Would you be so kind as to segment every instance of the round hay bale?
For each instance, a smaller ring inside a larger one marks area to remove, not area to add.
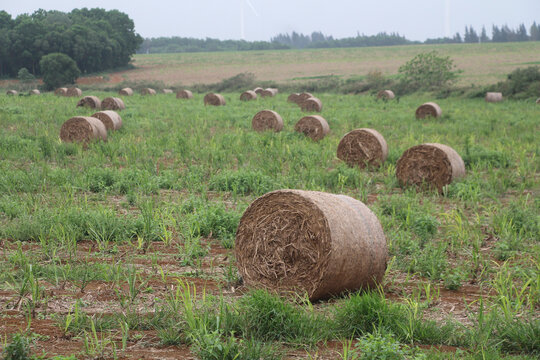
[[[539,97],[536,101],[536,104],[540,104],[540,99]]]
[[[18,95],[18,92],[15,90],[7,90],[6,93],[6,95],[13,96]]]
[[[298,103],[302,103],[300,102],[307,100],[309,98],[314,97],[311,93],[305,92],[303,92],[299,94],[299,99]]]
[[[226,103],[225,99],[224,98],[221,94],[213,93],[209,93],[205,95],[204,100],[204,105],[221,106],[225,105]]]
[[[390,100],[395,98],[395,94],[390,90],[382,90],[377,93],[377,98],[380,99],[386,100]]]
[[[173,90],[169,89],[163,89],[162,92],[164,94],[172,94],[173,92]]]
[[[280,132],[283,128],[283,121],[281,116],[276,112],[272,110],[262,110],[255,115],[252,120],[252,126],[253,130],[260,132],[268,130],[272,130],[276,132]]]
[[[337,153],[337,157],[352,167],[357,166],[364,169],[367,166],[378,167],[385,161],[388,155],[388,146],[383,136],[377,130],[366,128],[359,128],[361,129],[356,129],[344,135],[338,144]]]
[[[193,97],[193,95],[191,91],[187,90],[181,90],[177,92],[176,97],[176,98],[181,99],[192,99]]]
[[[302,111],[317,112],[321,112],[322,110],[322,103],[319,98],[311,97],[305,100],[301,101],[300,106]]]
[[[65,96],[70,97],[78,97],[82,96],[82,90],[76,87],[69,87],[71,88],[67,88],[67,90],[65,94]]]
[[[101,111],[93,114],[92,117],[95,118],[99,119],[104,125],[107,130],[117,130],[121,128],[123,124],[120,116],[117,112],[110,110],[104,110],[106,111]]]
[[[65,87],[60,87],[55,90],[54,94],[58,96],[66,96],[67,90],[67,88]]]
[[[298,102],[300,99],[300,94],[298,93],[292,93],[288,96],[287,101],[287,102],[298,103]]]
[[[38,95],[42,94],[39,92],[41,91],[37,89],[33,89],[29,91],[29,95]]]
[[[124,103],[122,99],[115,97],[109,97],[104,99],[101,103],[101,109],[106,110],[123,110],[126,108]]]
[[[259,95],[264,91],[264,89],[260,87],[255,87],[257,88],[253,89],[254,92]]]
[[[79,100],[79,101],[76,106],[79,107],[87,107],[95,109],[100,109],[101,107],[101,101],[98,97],[94,96],[86,96]]]
[[[502,93],[498,92],[487,92],[485,97],[485,101],[488,102],[499,102],[503,101],[503,97]]]
[[[444,186],[449,184],[455,179],[465,175],[465,166],[463,161],[459,154],[453,149],[446,145],[435,143],[427,143],[414,146],[405,151],[396,164],[396,175],[399,181],[403,185],[408,185],[425,186],[436,189],[441,193]]]
[[[387,250],[386,239],[380,223],[375,214],[359,201],[347,196],[312,191],[292,190],[278,190],[266,194],[254,201],[247,209],[242,216],[236,233],[235,252],[239,272],[247,286],[260,287],[280,292],[295,291],[308,294],[311,301],[363,288],[373,288],[382,281],[387,266]]]
[[[277,95],[278,91],[277,89],[272,88],[269,88],[265,89],[261,92],[260,93],[261,97],[273,97]]]
[[[124,96],[132,96],[133,94],[133,90],[131,88],[127,87],[128,88],[124,88],[119,91],[119,95]]]
[[[144,88],[140,91],[141,95],[156,95],[156,91],[154,89],[150,88]]]
[[[432,117],[437,118],[441,116],[442,115],[442,111],[438,104],[437,104],[433,102],[427,102],[418,107],[415,114],[417,119],[423,119],[427,117]]]
[[[318,115],[311,115],[303,117],[296,123],[295,128],[296,132],[301,132],[315,141],[318,141],[325,137],[329,132],[329,126],[326,120],[322,116]]]
[[[63,142],[81,142],[86,143],[93,140],[107,140],[107,131],[104,124],[99,119],[92,117],[82,117],[78,116],[76,117],[72,117],[63,124],[60,130],[60,137]]]
[[[257,93],[251,90],[250,90],[243,92],[240,96],[240,100],[243,101],[248,101],[257,99]]]

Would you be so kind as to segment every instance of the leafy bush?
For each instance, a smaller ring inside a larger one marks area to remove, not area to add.
[[[400,82],[399,91],[401,93],[412,92],[418,90],[435,90],[452,84],[457,78],[459,71],[454,71],[455,67],[453,60],[449,56],[444,57],[439,55],[435,50],[427,53],[421,53],[403,65],[398,70],[402,77]]]
[[[485,91],[493,91],[502,92],[504,96],[518,99],[531,98],[536,98],[540,92],[540,67],[536,66],[531,66],[523,69],[519,68],[507,75],[507,80],[500,82],[485,89]]]
[[[50,90],[54,89],[62,85],[69,84],[74,84],[76,80],[80,75],[80,71],[75,61],[67,55],[60,53],[52,53],[42,57],[40,61],[40,68],[43,75],[43,81],[47,89]]]

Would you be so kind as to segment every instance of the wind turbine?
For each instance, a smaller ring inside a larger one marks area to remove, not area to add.
[[[241,39],[245,41],[245,22],[244,15],[245,17],[244,10],[244,4],[247,4],[250,8],[253,13],[258,17],[259,15],[250,0],[239,0],[240,2],[240,21]]]

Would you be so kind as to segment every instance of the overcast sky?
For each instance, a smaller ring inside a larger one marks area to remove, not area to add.
[[[22,13],[31,13],[39,8],[68,12],[75,8],[92,8],[117,9],[127,14],[134,20],[137,32],[144,37],[175,36],[201,38],[240,39],[242,34],[242,11],[244,15],[244,32],[246,40],[267,40],[280,33],[296,31],[306,34],[316,31],[339,38],[353,36],[358,33],[372,35],[382,31],[398,33],[411,40],[424,40],[428,38],[451,36],[457,32],[463,33],[466,25],[471,25],[479,32],[483,24],[491,36],[491,25],[507,25],[513,29],[524,22],[528,30],[533,21],[540,22],[540,0],[388,0],[378,1],[356,0],[164,0],[145,1],[125,0],[45,0],[2,0],[0,8],[15,17]],[[256,13],[248,6],[250,1]]]

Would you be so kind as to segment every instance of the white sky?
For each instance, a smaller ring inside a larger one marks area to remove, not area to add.
[[[357,32],[372,35],[382,31],[398,33],[413,41],[452,35],[459,31],[463,36],[465,25],[472,25],[479,34],[483,24],[491,37],[491,25],[507,25],[514,28],[524,22],[528,30],[533,21],[540,22],[540,0],[385,0],[381,1],[351,0],[174,0],[137,1],[133,0],[45,0],[1,0],[0,8],[15,17],[22,13],[31,13],[39,8],[68,12],[75,8],[92,8],[117,9],[127,14],[134,20],[137,32],[144,37],[175,36],[200,38],[241,39],[241,7],[243,7],[245,36],[246,40],[267,40],[280,33],[296,31],[307,35],[316,30],[338,38],[355,36]],[[248,5],[248,1],[252,3],[258,14],[254,14]]]

